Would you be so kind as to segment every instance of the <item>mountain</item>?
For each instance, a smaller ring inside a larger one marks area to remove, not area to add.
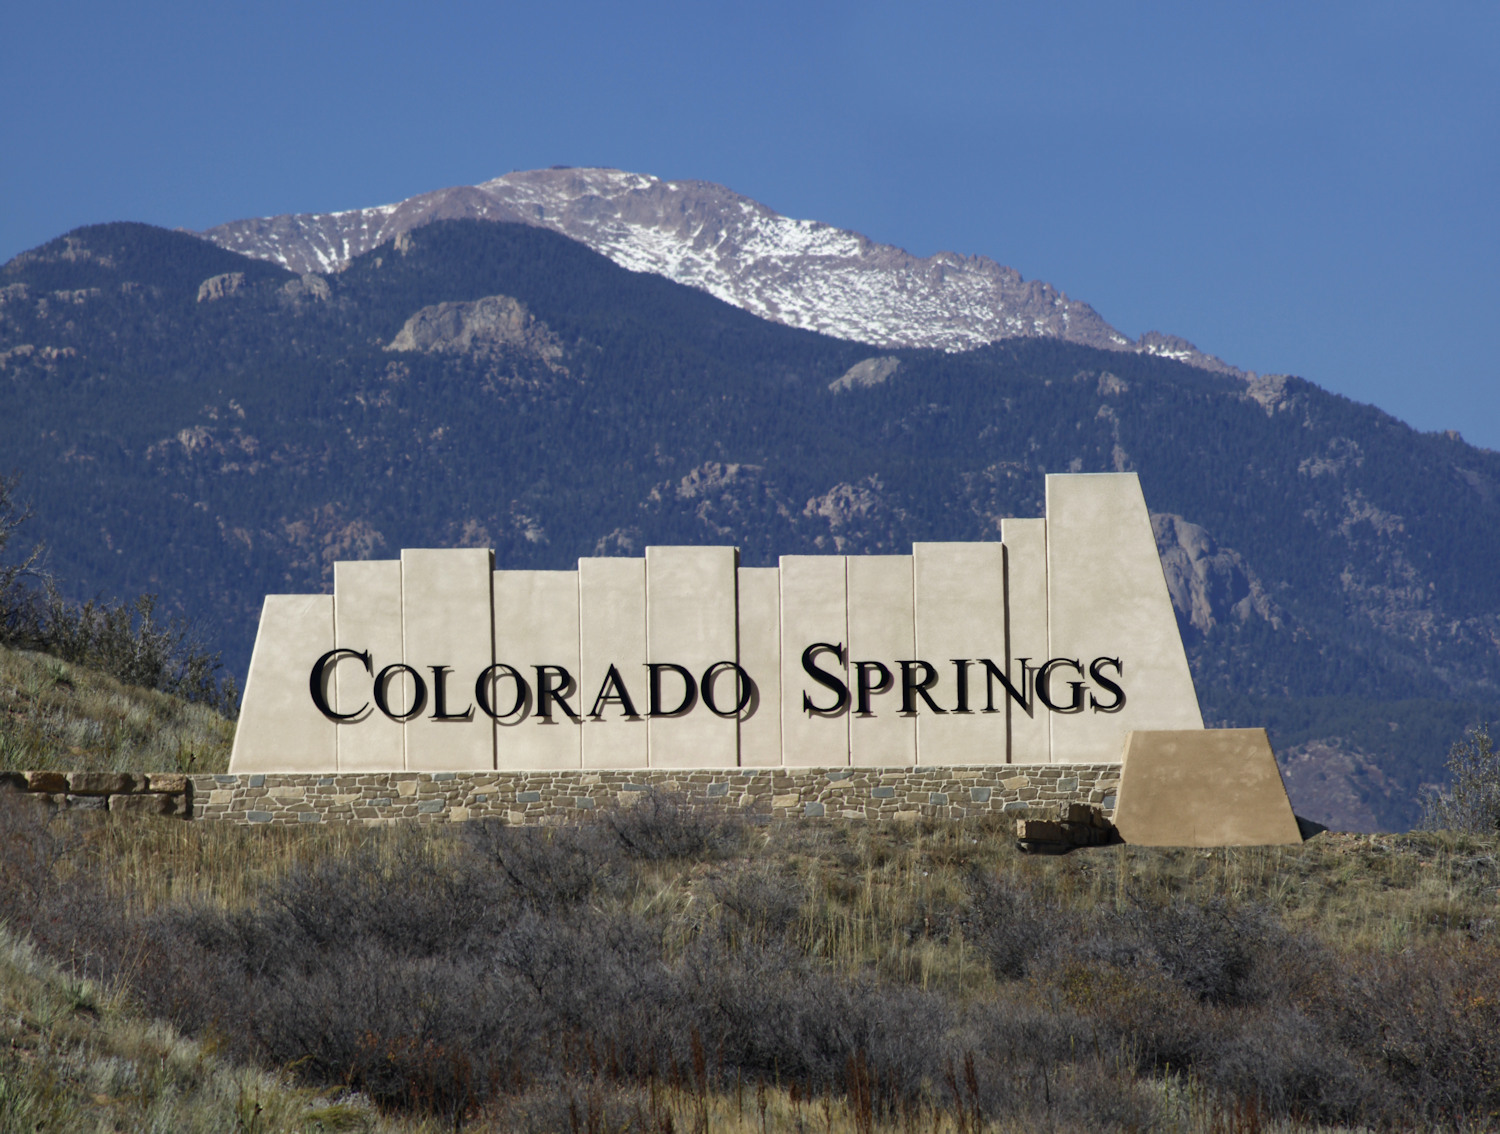
[[[470,219],[527,224],[559,232],[633,271],[653,273],[701,290],[765,319],[883,348],[922,347],[960,351],[1015,337],[1056,338],[1104,349],[1155,354],[1215,370],[1239,373],[1181,339],[1153,332],[1134,342],[1107,324],[1090,306],[987,258],[943,252],[924,259],[820,222],[790,219],[719,185],[698,181],[671,181],[610,169],[563,168],[511,173],[476,186],[443,189],[388,206],[237,221],[210,228],[202,235],[224,248],[278,264],[298,273],[338,272],[355,257],[435,220]]]
[[[404,546],[491,546],[505,567],[566,567],[581,554],[638,553],[647,543],[737,543],[750,566],[786,553],[904,551],[913,540],[995,539],[1002,516],[1041,514],[1045,472],[1135,470],[1142,481],[1206,716],[1221,724],[1269,725],[1300,813],[1342,828],[1409,826],[1420,786],[1438,781],[1447,745],[1500,700],[1500,455],[1429,433],[1292,377],[1246,379],[1142,352],[1097,348],[1053,336],[1012,337],[977,349],[881,348],[775,323],[659,275],[629,271],[577,241],[536,225],[466,219],[429,221],[355,256],[336,274],[297,273],[187,234],[127,223],[79,229],[0,266],[0,469],[21,471],[56,573],[85,596],[156,591],[164,606],[198,618],[242,674],[263,594],[326,589],[335,559],[394,555]]]

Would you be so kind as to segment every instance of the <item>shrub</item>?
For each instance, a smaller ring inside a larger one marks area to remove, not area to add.
[[[1446,765],[1452,783],[1446,792],[1429,794],[1425,801],[1422,827],[1432,830],[1442,829],[1492,835],[1500,831],[1500,752],[1495,749],[1486,723],[1472,729],[1451,747]]]
[[[142,938],[122,896],[111,892],[95,873],[77,868],[86,851],[86,829],[68,816],[54,812],[42,799],[5,788],[0,788],[0,924],[18,936],[26,936],[52,958],[71,977],[103,984],[117,980],[133,965],[140,963],[145,953]]]
[[[634,804],[608,809],[605,820],[629,856],[650,861],[708,855],[719,856],[738,846],[744,837],[745,827],[743,820],[718,808],[697,803],[685,796],[653,788],[640,794],[640,799]]]
[[[712,880],[709,888],[720,905],[719,927],[727,942],[751,944],[762,947],[785,941],[799,914],[803,898],[802,888],[789,880],[763,871],[750,869],[737,871]]]
[[[996,976],[1005,979],[1018,979],[1026,975],[1033,960],[1045,951],[1052,950],[1058,941],[1070,939],[1061,911],[1038,901],[1029,890],[990,875],[975,873],[969,878],[972,896],[965,934],[987,960]]]
[[[544,913],[578,904],[598,890],[609,892],[617,889],[622,870],[620,844],[609,831],[596,825],[542,828],[506,826],[498,820],[488,819],[465,827],[462,837],[467,851],[477,859],[497,869],[496,883],[519,903]]]
[[[37,545],[20,562],[0,565],[0,643],[54,655],[65,661],[101,670],[125,682],[202,702],[232,718],[238,710],[238,689],[232,677],[219,678],[221,655],[209,651],[189,624],[179,618],[160,623],[156,613],[156,595],[143,594],[130,603],[108,602],[97,598],[78,605],[64,598],[57,582],[41,568],[44,547]],[[31,513],[16,498],[19,479],[0,476],[0,555]]]

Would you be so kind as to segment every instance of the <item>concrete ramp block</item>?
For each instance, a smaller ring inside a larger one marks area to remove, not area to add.
[[[1264,729],[1130,731],[1126,740],[1114,824],[1126,843],[1147,846],[1203,847],[1300,844],[1303,839]]]
[[[318,710],[309,693],[309,677],[319,657],[334,648],[334,597],[330,595],[268,595],[265,599],[229,765],[232,773],[263,772],[328,772],[337,768],[337,736],[334,722]]]

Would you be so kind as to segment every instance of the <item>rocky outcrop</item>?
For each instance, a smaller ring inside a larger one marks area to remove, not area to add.
[[[446,302],[422,308],[409,318],[386,349],[390,351],[459,354],[487,353],[507,348],[523,351],[549,363],[556,363],[564,354],[563,345],[546,323],[535,318],[521,301],[503,295],[488,297],[469,302]]]
[[[707,461],[691,469],[685,474],[654,486],[642,506],[650,512],[688,510],[707,535],[714,539],[731,540],[742,538],[742,533],[771,517],[790,522],[796,507],[779,484],[761,465]],[[600,542],[600,546],[620,549],[634,547],[638,541],[630,532],[618,531]]]
[[[330,297],[331,292],[327,280],[316,273],[305,273],[297,279],[289,281],[281,287],[281,294],[286,300],[294,302],[303,301],[326,302]]]
[[[233,295],[245,288],[245,272],[230,272],[209,277],[200,284],[196,298],[198,303],[218,301]]]
[[[883,383],[892,377],[900,367],[900,360],[892,356],[882,356],[866,359],[849,368],[842,376],[830,383],[828,388],[835,393],[860,388],[872,387]]]
[[[1180,337],[1155,331],[1147,331],[1136,341],[1135,348],[1138,352],[1171,359],[1204,369],[1241,378],[1248,378],[1254,375],[1230,365],[1215,357],[1203,353],[1192,343]]]
[[[1151,521],[1171,599],[1185,632],[1189,627],[1201,637],[1218,624],[1245,623],[1257,617],[1280,629],[1283,617],[1239,552],[1219,546],[1205,528],[1172,514],[1154,514]]]

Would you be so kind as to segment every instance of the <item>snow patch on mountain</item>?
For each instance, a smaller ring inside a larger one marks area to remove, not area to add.
[[[720,185],[698,181],[670,181],[614,169],[551,169],[517,172],[477,185],[445,189],[374,208],[234,221],[201,234],[221,247],[281,264],[295,272],[336,272],[355,257],[433,220],[466,218],[523,223],[553,230],[582,243],[629,270],[652,273],[701,290],[769,320],[887,349],[913,347],[965,350],[1012,337],[1053,337],[1106,349],[1162,354],[1208,369],[1234,371],[1180,339],[1152,334],[1135,343],[1105,322],[1089,305],[984,257],[941,252],[925,259],[821,222],[789,218]]]

